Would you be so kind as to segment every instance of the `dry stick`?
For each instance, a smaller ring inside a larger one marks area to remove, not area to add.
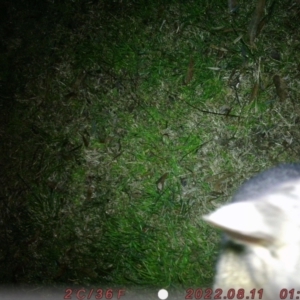
[[[197,110],[204,113],[207,113],[217,115],[224,116],[228,117],[227,116],[240,118],[244,118],[245,117],[238,115],[230,114],[224,113],[226,114],[214,112],[200,109],[187,102],[186,102],[188,105]]]
[[[258,0],[257,2],[256,9],[254,13],[250,22],[249,29],[249,41],[251,46],[255,45],[254,44],[254,41],[255,39],[258,35],[259,34],[258,29],[260,23],[264,17],[264,9],[266,5],[266,0]]]

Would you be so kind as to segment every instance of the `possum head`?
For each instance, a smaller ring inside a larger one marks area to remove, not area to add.
[[[300,291],[300,279],[298,275],[300,267],[300,165],[283,165],[267,171],[251,179],[243,185],[233,198],[233,202],[219,208],[210,214],[203,217],[205,221],[224,232],[218,262],[216,266],[215,288],[221,288],[225,294],[227,290],[244,288],[246,296],[252,297],[251,290],[263,289],[263,299],[279,299],[280,290],[294,288]],[[255,297],[260,298],[257,293]]]

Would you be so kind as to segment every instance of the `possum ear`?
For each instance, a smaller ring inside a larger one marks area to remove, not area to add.
[[[221,229],[230,237],[237,242],[242,243],[266,243],[275,241],[278,237],[278,232],[285,230],[285,239],[291,239],[294,234],[297,236],[300,225],[299,210],[300,212],[300,179],[283,183],[281,183],[278,187],[274,187],[270,193],[266,193],[259,198],[242,202],[234,202],[230,204],[222,206],[210,214],[202,217],[204,220],[213,226]]]
[[[271,226],[269,216],[267,216],[262,212],[270,210],[269,204],[258,201],[248,201],[246,202],[238,202],[229,204],[221,207],[215,211],[208,215],[203,216],[204,220],[213,226],[221,229],[229,236],[235,240],[243,243],[247,242],[254,243],[266,242],[274,240],[276,237],[276,226]],[[272,209],[272,219],[277,219],[280,215],[280,211]]]

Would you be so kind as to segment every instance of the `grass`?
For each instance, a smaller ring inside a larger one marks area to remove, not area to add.
[[[229,16],[225,3],[189,1],[185,4],[175,1],[120,1],[48,3],[42,8],[30,3],[24,9],[19,1],[6,7],[8,11],[14,7],[26,25],[23,29],[12,13],[6,16],[6,22],[13,20],[15,32],[7,35],[3,55],[1,80],[6,89],[2,94],[2,120],[1,181],[5,187],[1,193],[1,234],[0,279],[2,283],[63,284],[105,284],[166,287],[209,286],[213,279],[214,265],[218,248],[219,235],[201,220],[201,216],[225,202],[245,179],[269,166],[298,159],[298,63],[295,17],[300,8],[286,0],[277,4],[270,20],[251,49],[247,39],[247,30],[254,8],[245,1],[240,1],[240,13],[235,17]],[[275,74],[279,74],[286,87],[278,90],[272,81]],[[28,17],[34,10],[47,16],[48,20]],[[281,53],[279,60],[271,58],[270,51]],[[280,99],[280,92],[288,94]]]

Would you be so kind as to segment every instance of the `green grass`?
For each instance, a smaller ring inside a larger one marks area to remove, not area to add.
[[[299,60],[296,41],[287,46],[287,42],[295,38],[293,11],[286,15],[283,2],[277,6],[273,16],[256,42],[256,48],[250,48],[247,39],[247,27],[254,8],[245,1],[240,3],[241,11],[233,22],[224,2],[190,1],[184,4],[179,1],[120,1],[104,1],[96,3],[77,1],[75,5],[66,2],[57,7],[48,3],[44,13],[50,21],[28,22],[23,30],[15,20],[16,38],[13,34],[6,39],[7,50],[2,54],[9,61],[15,56],[18,63],[12,68],[7,62],[3,63],[1,79],[7,88],[5,95],[14,99],[12,103],[3,100],[3,112],[9,116],[5,130],[1,131],[4,146],[0,156],[3,167],[1,178],[6,187],[2,192],[1,237],[5,242],[1,244],[0,279],[4,283],[67,284],[104,284],[172,287],[209,286],[213,279],[214,265],[219,245],[219,234],[204,223],[200,217],[227,201],[238,186],[247,178],[265,168],[283,161],[296,161],[298,157],[298,94],[297,65]],[[274,74],[279,74],[289,85],[289,95],[284,102],[279,102],[272,79]],[[280,49],[283,58],[280,62],[270,58],[267,49]],[[235,93],[229,82],[240,73],[240,84]],[[250,98],[258,73],[260,81],[257,97]],[[31,9],[20,8],[20,18],[26,19]],[[243,34],[243,42],[233,43],[238,34]],[[19,47],[15,39],[23,35]],[[30,64],[24,63],[29,56]]]

